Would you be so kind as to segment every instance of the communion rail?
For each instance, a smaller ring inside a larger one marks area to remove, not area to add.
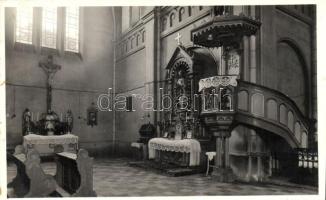
[[[304,184],[314,185],[318,185],[318,153],[317,149],[297,148],[290,152],[272,152],[271,157],[271,161],[272,173],[273,175],[288,176],[292,177],[291,181]]]
[[[289,97],[275,90],[266,87],[243,81],[239,81],[237,89],[238,90],[237,97],[237,111],[235,116],[235,120],[240,123],[242,123],[267,130],[282,137],[294,148],[307,148],[308,142],[309,123],[297,106]]]

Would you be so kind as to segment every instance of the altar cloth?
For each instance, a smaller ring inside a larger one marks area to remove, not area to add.
[[[149,158],[151,159],[155,158],[155,150],[177,152],[190,153],[190,157],[189,164],[191,166],[195,166],[199,165],[200,161],[200,155],[201,149],[200,144],[197,140],[193,139],[172,140],[164,138],[154,138],[150,140],[149,140],[148,144],[149,152]]]
[[[77,151],[78,147],[78,136],[72,134],[58,135],[44,136],[42,135],[30,134],[23,137],[23,144],[26,153],[31,149],[33,148],[37,150],[41,156],[44,155],[49,155],[55,153],[55,148],[59,145],[63,146],[63,151],[69,152],[73,152]]]

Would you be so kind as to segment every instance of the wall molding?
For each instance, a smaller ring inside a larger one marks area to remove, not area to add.
[[[174,6],[176,7],[172,7],[164,8],[162,11],[160,23],[161,23],[161,37],[164,37],[176,31],[181,29],[190,24],[195,22],[211,13],[211,7],[209,6]]]
[[[93,93],[101,93],[105,92],[106,93],[107,91],[91,90],[87,90],[73,89],[61,88],[53,87],[52,90],[64,91],[71,92],[76,92]],[[46,86],[30,85],[19,84],[11,83],[5,83],[6,86],[20,87],[33,88],[38,89],[42,89],[46,90],[47,89]]]

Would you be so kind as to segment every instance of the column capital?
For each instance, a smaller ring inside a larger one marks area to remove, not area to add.
[[[214,137],[226,137],[227,138],[231,136],[231,131],[229,130],[222,130],[214,132],[213,133]]]

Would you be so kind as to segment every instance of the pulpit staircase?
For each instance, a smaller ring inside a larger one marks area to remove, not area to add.
[[[285,139],[292,148],[307,148],[308,144],[308,135],[310,128],[309,121],[302,113],[292,99],[278,91],[256,84],[243,81],[239,81],[237,89],[237,102],[235,117],[236,122],[265,130],[278,135]]]

